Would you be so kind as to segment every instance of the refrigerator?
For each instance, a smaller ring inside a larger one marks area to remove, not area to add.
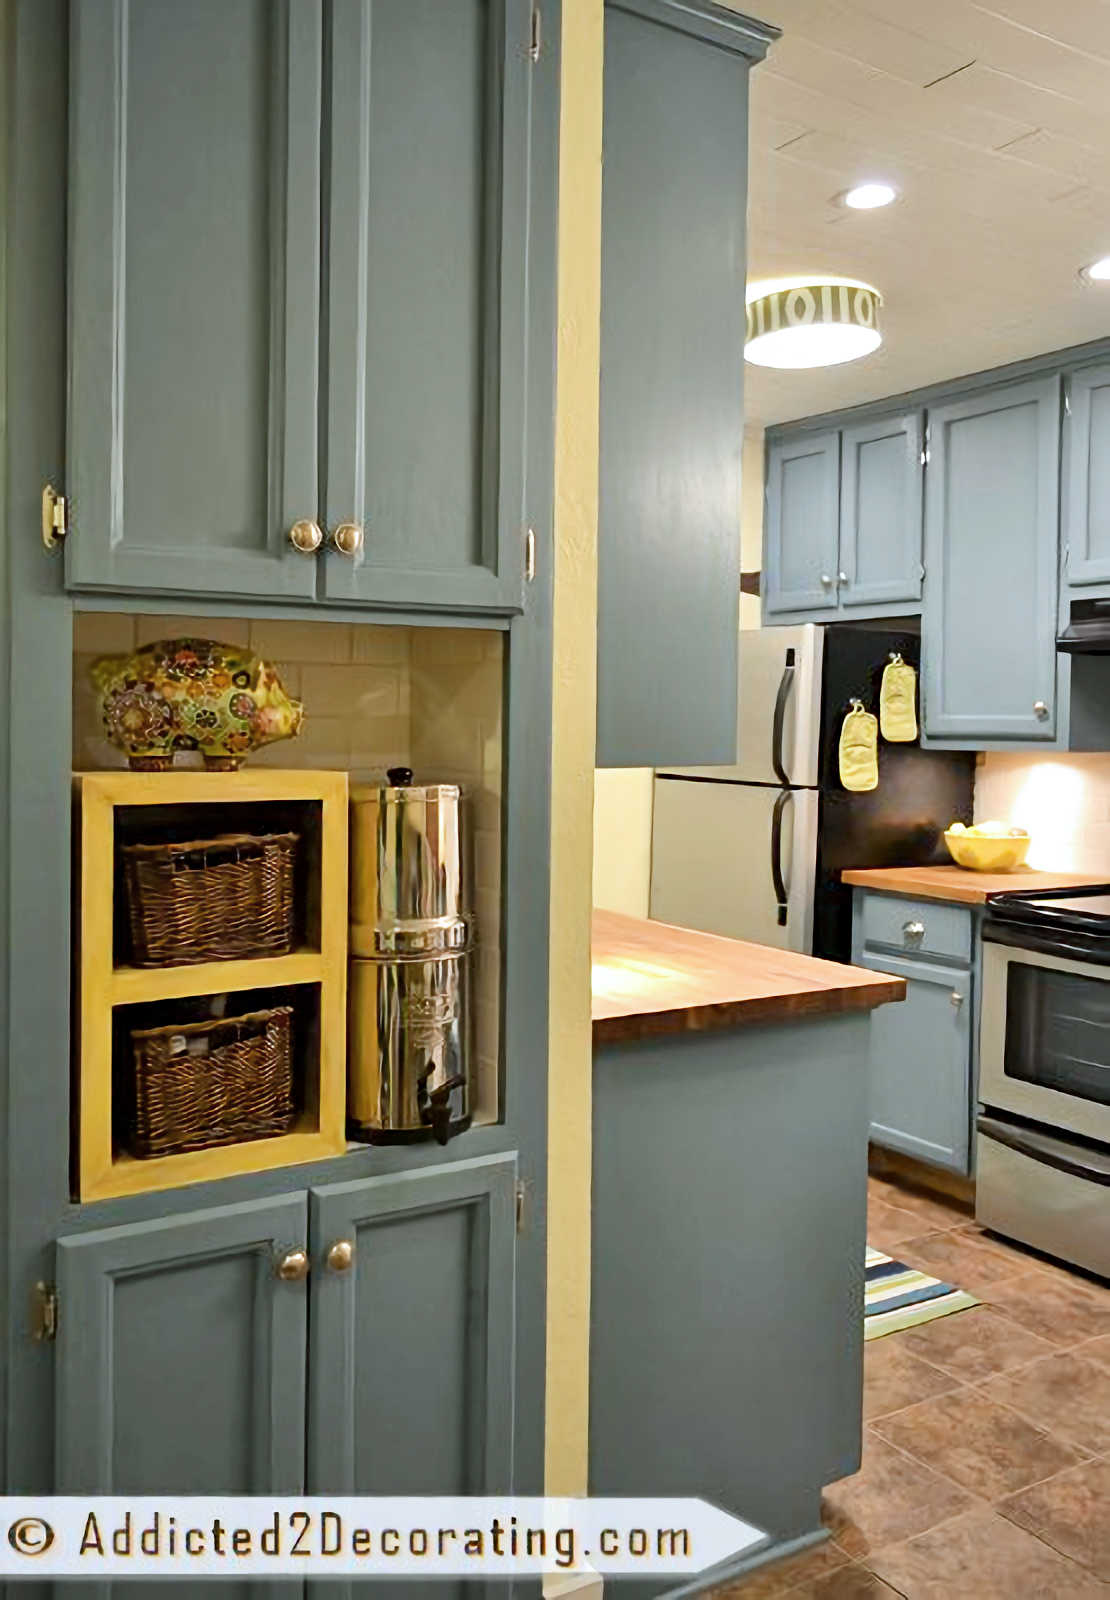
[[[650,914],[659,920],[842,961],[851,956],[851,890],[839,881],[847,868],[942,863],[949,861],[942,834],[953,820],[972,821],[974,753],[922,750],[919,743],[889,743],[879,737],[877,789],[859,794],[844,790],[838,774],[839,727],[854,697],[878,716],[881,674],[894,652],[919,670],[920,636],[897,628],[807,625],[741,631],[737,765],[662,769],[655,776]]]

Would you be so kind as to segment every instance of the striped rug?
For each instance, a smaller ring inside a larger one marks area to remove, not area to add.
[[[909,1267],[868,1246],[866,1254],[865,1291],[865,1340],[871,1340],[972,1307],[980,1303],[974,1296]]]

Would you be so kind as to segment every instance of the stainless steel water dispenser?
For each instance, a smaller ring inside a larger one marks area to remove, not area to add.
[[[384,783],[355,786],[351,791],[350,924],[350,975],[348,1055],[348,1126],[351,1137],[372,1142],[409,1141],[435,1137],[441,1144],[469,1126],[470,1001],[471,921],[466,908],[467,882],[460,788],[452,784],[415,785],[411,769],[393,768]]]

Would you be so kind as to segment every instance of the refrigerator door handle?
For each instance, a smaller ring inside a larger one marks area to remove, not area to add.
[[[784,767],[783,743],[786,709],[793,687],[795,675],[795,649],[787,648],[784,668],[777,692],[773,715],[771,761],[775,775],[785,789],[792,783]]]
[[[771,873],[777,905],[777,925],[784,928],[787,924],[788,912],[788,890],[784,879],[782,865],[782,819],[787,804],[791,802],[793,797],[789,789],[783,789],[776,798],[772,812],[771,835]]]

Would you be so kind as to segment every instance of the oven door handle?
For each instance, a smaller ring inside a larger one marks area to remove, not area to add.
[[[980,1133],[1032,1159],[1069,1175],[1110,1186],[1110,1158],[1092,1150],[1088,1152],[1033,1128],[1019,1127],[986,1114],[979,1114],[976,1124]]]
[[[999,921],[993,921],[988,917],[982,926],[982,938],[985,943],[1023,950],[1033,953],[1086,962],[1092,965],[1110,965],[1110,953],[1104,941],[1086,942],[1082,935],[1070,937],[1066,934],[1058,934],[1034,929],[1028,924],[1009,924]]]

